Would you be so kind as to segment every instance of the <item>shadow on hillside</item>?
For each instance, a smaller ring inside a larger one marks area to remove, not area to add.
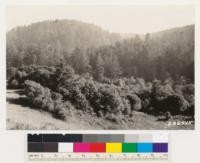
[[[11,104],[21,105],[23,107],[29,107],[33,108],[31,105],[30,101],[25,97],[13,98],[8,98],[7,96],[7,102]]]
[[[13,89],[15,90],[11,89],[7,89],[7,94],[12,94],[13,92],[19,94],[20,95],[24,95],[24,90],[20,89]]]
[[[20,95],[24,95],[24,90],[17,90],[14,92]]]

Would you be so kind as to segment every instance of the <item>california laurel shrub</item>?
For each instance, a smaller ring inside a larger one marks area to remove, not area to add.
[[[35,107],[51,113],[57,118],[65,120],[67,115],[69,114],[69,110],[73,108],[73,107],[69,101],[63,102],[62,100],[62,96],[61,94],[52,92],[49,88],[46,88],[37,83],[36,82],[27,80],[26,82],[25,80],[25,93],[28,98],[29,98],[33,106]]]

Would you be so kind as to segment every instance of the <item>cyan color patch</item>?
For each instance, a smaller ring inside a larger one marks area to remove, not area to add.
[[[152,153],[153,151],[153,144],[151,143],[138,143],[137,146],[137,152],[140,153],[138,152],[143,153]]]

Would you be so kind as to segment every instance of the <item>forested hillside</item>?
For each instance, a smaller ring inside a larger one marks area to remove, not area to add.
[[[113,43],[120,39],[120,34],[110,33],[93,24],[89,24],[74,20],[55,20],[53,21],[46,21],[30,24],[32,25],[18,27],[11,30],[7,33],[7,63],[12,65],[12,64],[17,66],[22,64],[52,64],[50,65],[56,64],[61,60],[68,56],[73,52],[76,47],[82,50],[85,50],[90,47],[98,47],[104,45],[108,45]]]
[[[7,88],[22,89],[27,101],[26,105],[49,112],[55,117],[60,119],[65,120],[71,115],[76,116],[77,110],[84,114],[94,117],[99,118],[103,121],[110,121],[117,124],[126,124],[134,122],[134,116],[138,111],[157,116],[166,116],[163,121],[168,121],[174,116],[180,115],[187,119],[194,120],[194,25],[191,25],[167,30],[156,33],[149,33],[142,36],[133,34],[134,37],[123,37],[119,34],[110,33],[94,25],[72,20],[56,20],[36,23],[26,26],[13,29],[7,33]]]
[[[138,35],[132,38],[122,39],[119,34],[112,34],[94,25],[71,20],[57,20],[53,21],[46,21],[32,24],[28,26],[15,28],[7,33],[7,67],[18,67],[22,65],[31,65],[29,64],[54,66],[60,64],[67,64],[73,67],[76,73],[80,74],[88,72],[97,80],[103,76],[110,78],[127,77],[141,77],[149,81],[155,79],[155,78],[163,80],[169,77],[178,78],[184,76],[193,81],[194,77],[194,25],[187,26],[180,28],[176,28],[151,34],[147,34],[141,37]]]

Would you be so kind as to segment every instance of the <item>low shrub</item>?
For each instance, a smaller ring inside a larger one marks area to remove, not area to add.
[[[66,118],[69,114],[69,111],[72,107],[71,103],[66,101],[67,102],[63,102],[62,99],[62,95],[58,93],[53,92],[48,88],[46,88],[37,83],[36,82],[27,80],[25,83],[25,92],[27,96],[30,100],[34,107],[36,107],[42,109],[42,110],[50,112],[56,117],[63,120],[66,120]]]
[[[173,115],[178,114],[185,114],[194,115],[194,85],[186,82],[176,82],[170,79],[163,82],[155,79],[153,82],[146,82],[141,78],[127,78],[113,79],[105,78],[100,82],[96,81],[88,74],[79,75],[75,74],[74,70],[69,66],[61,66],[51,67],[30,65],[32,66],[23,66],[19,68],[10,68],[7,70],[8,88],[25,88],[25,94],[33,106],[52,113],[58,118],[63,119],[69,114],[71,107],[91,114],[95,114],[100,117],[106,117],[106,115],[113,115],[110,117],[116,117],[123,119],[131,116],[136,111],[140,111],[151,114],[164,114],[168,112]]]
[[[140,91],[138,94],[138,96],[141,100],[141,104],[142,106],[141,110],[145,112],[149,112],[151,110],[149,110],[151,102],[151,92],[148,88],[147,90]]]
[[[170,111],[172,115],[173,114],[180,114],[186,111],[189,107],[189,103],[185,100],[183,96],[177,95],[173,95],[171,96],[170,96],[164,100],[163,101],[163,107],[166,107],[166,110]]]
[[[19,83],[16,79],[13,79],[9,81],[8,84],[8,88],[13,89],[15,89],[20,88],[20,84]]]
[[[141,110],[142,106],[141,99],[135,94],[131,94],[127,95],[127,97],[130,102],[131,108],[131,110]]]

